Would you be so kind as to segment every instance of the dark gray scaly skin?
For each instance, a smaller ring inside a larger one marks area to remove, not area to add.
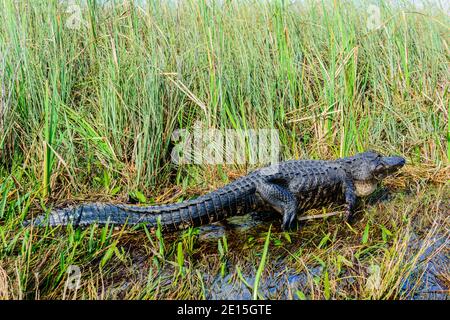
[[[323,206],[332,203],[345,204],[345,219],[351,219],[357,196],[365,196],[373,192],[379,182],[385,177],[395,172],[404,165],[405,159],[401,157],[384,157],[373,151],[368,151],[354,156],[333,160],[294,160],[282,162],[274,166],[257,170],[219,189],[195,199],[169,205],[142,206],[101,203],[88,203],[77,206],[54,210],[48,216],[42,215],[32,220],[25,221],[24,225],[47,226],[67,225],[71,223],[75,226],[84,226],[92,224],[144,224],[151,228],[156,227],[159,219],[163,230],[177,230],[207,224],[225,219],[230,216],[239,215],[251,212],[272,209],[280,213],[283,217],[282,228],[287,231],[296,225],[297,215],[309,209]]]

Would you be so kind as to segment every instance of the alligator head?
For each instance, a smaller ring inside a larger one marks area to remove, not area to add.
[[[357,154],[354,156],[337,160],[342,164],[345,171],[353,178],[353,182],[355,186],[357,196],[366,196],[372,193],[376,189],[379,182],[384,178],[398,171],[405,163],[405,158],[398,156],[391,156],[385,157],[373,151],[369,151]]]

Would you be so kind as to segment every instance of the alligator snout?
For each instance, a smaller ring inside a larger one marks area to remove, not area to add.
[[[404,158],[400,156],[393,156],[389,157],[383,157],[382,161],[385,166],[394,169],[399,169],[404,166],[404,165],[406,162],[405,158]]]

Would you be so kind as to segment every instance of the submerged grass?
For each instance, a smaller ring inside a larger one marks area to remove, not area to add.
[[[448,46],[449,17],[443,10],[432,6],[418,11],[408,3],[392,6],[380,1],[380,28],[368,29],[368,1],[330,1],[209,2],[205,1],[151,2],[142,7],[125,2],[105,5],[92,0],[80,5],[75,13],[61,1],[0,1],[0,200],[0,299],[110,298],[153,299],[252,297],[253,292],[260,298],[338,299],[411,298],[420,287],[422,272],[434,256],[448,255],[449,229],[449,89]],[[172,134],[177,129],[192,130],[196,127],[221,130],[271,128],[279,130],[283,158],[333,158],[372,148],[381,152],[405,155],[409,164],[398,176],[385,182],[394,191],[389,202],[368,202],[355,225],[342,224],[337,216],[307,223],[299,232],[286,234],[274,227],[264,250],[268,224],[240,233],[229,231],[213,240],[200,240],[202,232],[194,228],[183,234],[163,235],[158,228],[154,234],[144,227],[43,228],[22,228],[23,219],[57,205],[85,200],[150,203],[173,202],[209,191],[250,170],[252,165],[220,166],[189,165],[177,166],[171,162]],[[74,291],[67,286],[71,266],[81,266],[81,286]],[[261,251],[271,254],[261,270],[255,270]],[[444,284],[450,273],[448,268],[437,271]],[[416,280],[412,286],[404,283],[413,274]]]
[[[258,296],[258,288],[260,281],[262,273],[264,269],[268,253],[269,246],[270,240],[271,228],[269,228],[264,245],[260,263],[256,273],[254,283],[253,290],[253,294],[252,296],[254,300],[257,300]]]

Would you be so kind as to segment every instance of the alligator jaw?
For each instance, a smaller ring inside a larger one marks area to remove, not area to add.
[[[362,197],[367,196],[371,194],[376,190],[378,183],[376,180],[362,181],[355,180],[354,183],[356,191],[356,195],[360,197]]]

